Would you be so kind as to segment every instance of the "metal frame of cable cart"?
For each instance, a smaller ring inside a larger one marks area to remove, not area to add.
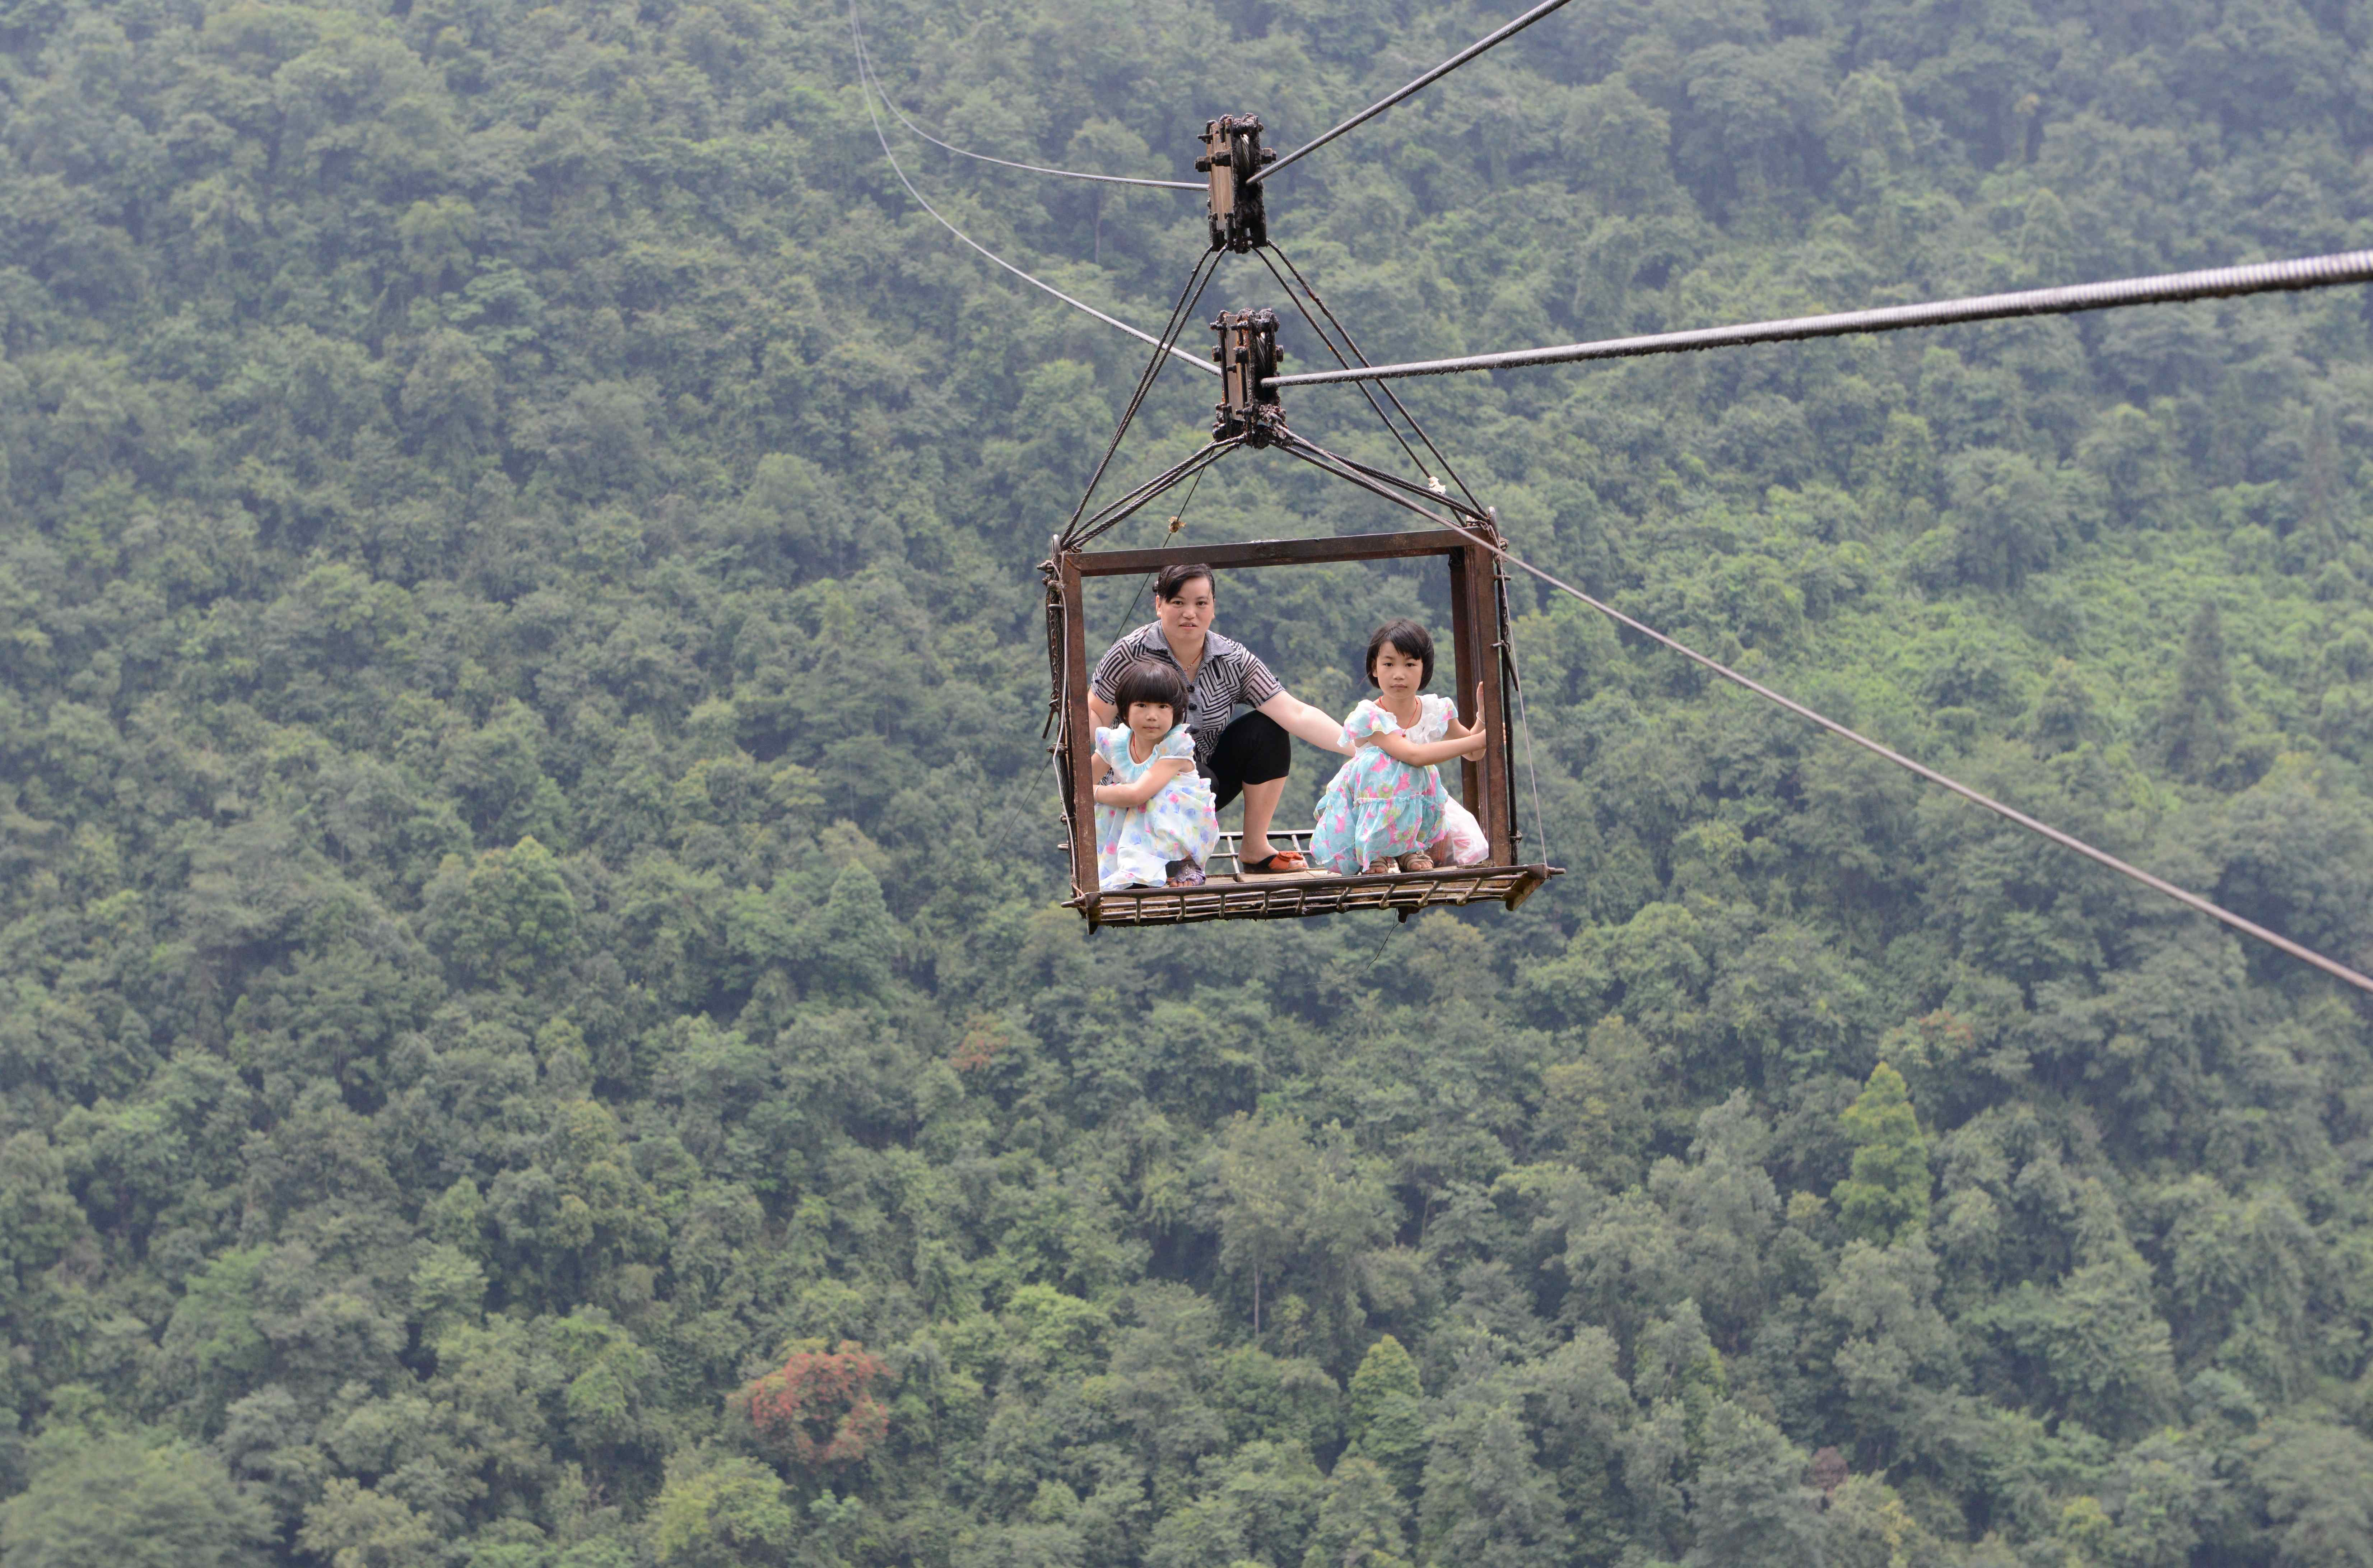
[[[1164,924],[1210,919],[1288,918],[1362,907],[1415,908],[1490,899],[1515,907],[1557,869],[1519,863],[1522,846],[1508,745],[1507,668],[1501,655],[1506,634],[1497,560],[1483,543],[1441,530],[1097,552],[1061,550],[1051,562],[1050,627],[1060,668],[1055,753],[1068,825],[1074,905],[1095,924]],[[1443,556],[1449,568],[1453,680],[1462,709],[1479,685],[1490,705],[1483,754],[1461,763],[1462,796],[1484,829],[1491,852],[1484,865],[1379,876],[1338,877],[1317,873],[1249,877],[1215,874],[1205,891],[1151,888],[1099,893],[1093,803],[1093,743],[1086,698],[1089,676],[1081,587],[1085,578],[1148,573],[1174,564],[1200,563],[1220,570],[1318,565]]]

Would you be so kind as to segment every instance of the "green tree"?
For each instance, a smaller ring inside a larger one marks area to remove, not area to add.
[[[1695,1539],[1684,1562],[1686,1568],[1783,1568],[1800,1563],[1808,1568],[1821,1561],[1817,1493],[1805,1484],[1806,1457],[1767,1422],[1726,1399],[1714,1402],[1706,1422],[1703,1457],[1690,1490],[1689,1526]]]
[[[1833,1191],[1841,1220],[1850,1234],[1883,1246],[1908,1230],[1926,1224],[1930,1200],[1931,1175],[1926,1141],[1921,1131],[1902,1076],[1884,1061],[1876,1066],[1861,1094],[1840,1117],[1843,1132],[1853,1148],[1852,1175]]]
[[[1338,1463],[1331,1476],[1301,1568],[1406,1568],[1408,1504],[1396,1482],[1378,1463],[1359,1454],[1349,1454]]]
[[[1395,1336],[1381,1335],[1363,1355],[1349,1384],[1349,1453],[1368,1460],[1405,1492],[1413,1492],[1423,1463],[1428,1427],[1418,1365]]]
[[[705,1459],[685,1456],[669,1462],[667,1480],[652,1508],[649,1540],[653,1559],[666,1568],[748,1568],[781,1562],[798,1533],[798,1522],[780,1479],[753,1459],[736,1456]]]
[[[88,1568],[93,1564],[120,1564],[126,1568],[242,1568],[262,1563],[271,1524],[264,1509],[237,1486],[217,1458],[180,1442],[148,1435],[124,1435],[50,1443],[26,1489],[0,1506],[0,1555],[27,1568]]]
[[[574,949],[579,918],[575,903],[552,853],[531,836],[508,849],[487,849],[470,864],[450,856],[424,895],[432,939],[460,973],[484,980],[525,983],[547,977]]]
[[[2204,778],[2225,755],[2235,711],[2225,652],[2221,614],[2215,600],[2203,600],[2190,625],[2177,672],[2177,690],[2159,725],[2167,765],[2180,775],[2195,779]]]

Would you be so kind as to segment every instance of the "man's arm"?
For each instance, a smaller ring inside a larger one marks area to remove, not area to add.
[[[1341,755],[1350,755],[1354,748],[1343,742],[1341,722],[1281,690],[1255,709],[1274,720],[1290,733],[1319,748]]]
[[[1093,725],[1099,729],[1109,728],[1116,722],[1116,709],[1113,704],[1106,702],[1091,693],[1088,698],[1088,705]]]

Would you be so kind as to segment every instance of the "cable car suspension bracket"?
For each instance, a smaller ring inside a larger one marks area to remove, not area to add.
[[[1208,176],[1208,218],[1211,250],[1245,253],[1268,245],[1263,189],[1255,176],[1278,158],[1277,150],[1261,145],[1263,123],[1257,115],[1224,115],[1207,123],[1202,137],[1204,148],[1194,168]]]

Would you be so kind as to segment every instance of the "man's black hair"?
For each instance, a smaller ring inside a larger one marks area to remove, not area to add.
[[[1165,704],[1172,709],[1174,723],[1185,721],[1186,707],[1186,687],[1179,673],[1169,665],[1148,658],[1132,662],[1119,673],[1113,685],[1113,700],[1118,720],[1126,725],[1131,706],[1139,702]]]
[[[1216,583],[1210,568],[1201,563],[1180,563],[1163,568],[1156,579],[1153,591],[1158,600],[1174,601],[1182,596],[1186,586],[1198,578],[1211,584],[1216,594]]]
[[[1397,618],[1379,626],[1368,640],[1364,666],[1370,685],[1379,685],[1375,673],[1376,661],[1382,649],[1388,643],[1403,656],[1422,660],[1420,686],[1430,684],[1434,673],[1435,653],[1433,641],[1425,628],[1415,621],[1405,618]]]

